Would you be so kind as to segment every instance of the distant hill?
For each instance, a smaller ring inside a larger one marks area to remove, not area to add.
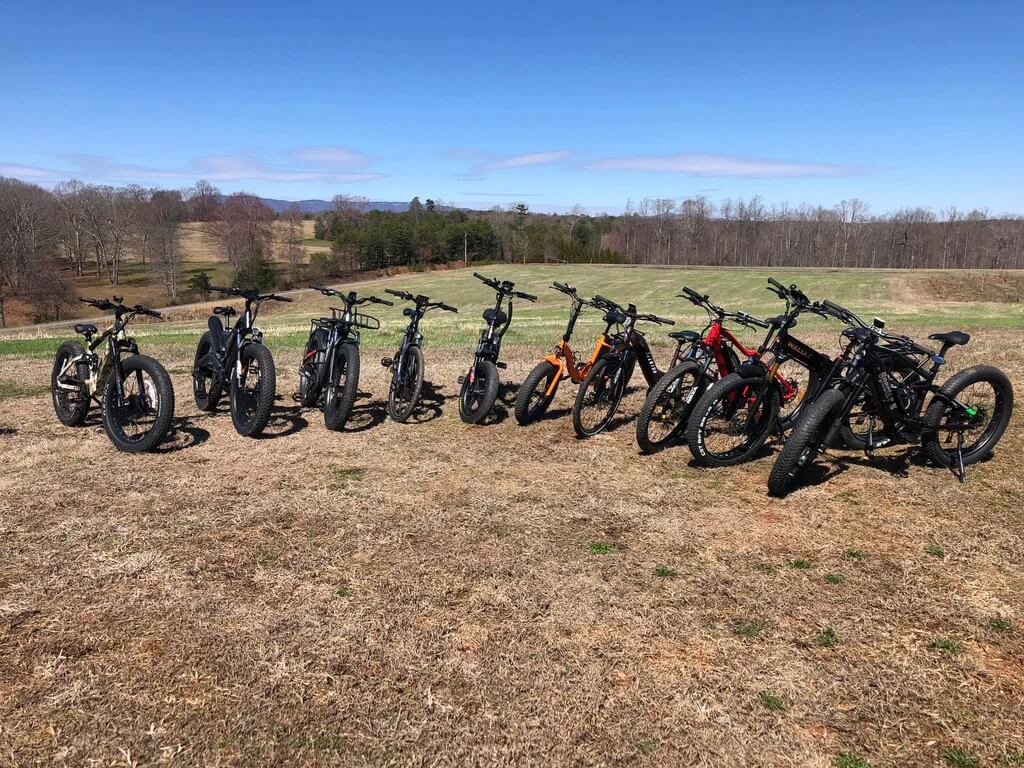
[[[260,199],[276,212],[281,213],[293,205],[297,206],[302,213],[315,214],[330,210],[333,206],[331,201],[315,199],[294,201],[266,198]],[[405,212],[409,206],[406,202],[369,201],[361,206],[362,210],[367,211],[375,210],[395,212]]]

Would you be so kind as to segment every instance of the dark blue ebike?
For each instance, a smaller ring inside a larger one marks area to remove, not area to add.
[[[428,296],[414,295],[408,292],[385,289],[387,293],[407,301],[413,302],[414,306],[403,309],[403,314],[410,319],[398,351],[393,358],[382,358],[381,364],[392,371],[387,408],[389,414],[396,422],[405,423],[415,410],[419,402],[422,389],[424,366],[422,349],[423,345],[423,337],[419,330],[419,323],[428,311],[436,309],[457,313],[459,309],[441,302],[431,302]]]
[[[257,437],[267,425],[276,392],[276,373],[272,355],[263,342],[263,333],[254,324],[261,303],[270,300],[290,303],[292,299],[274,294],[260,294],[252,289],[211,287],[212,291],[245,299],[244,310],[230,330],[225,328],[221,318],[229,319],[237,313],[232,306],[216,306],[208,322],[208,329],[201,338],[196,350],[192,373],[194,398],[199,411],[215,412],[226,385],[229,389],[229,403],[234,427],[241,436]]]

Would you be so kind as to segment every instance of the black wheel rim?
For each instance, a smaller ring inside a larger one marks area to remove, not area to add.
[[[730,459],[744,454],[761,438],[770,426],[772,395],[764,389],[768,386],[764,383],[733,388],[725,392],[715,401],[702,427],[703,445],[706,455],[720,459]]]
[[[652,409],[647,428],[648,440],[655,445],[666,444],[678,438],[679,434],[684,430],[695,399],[697,379],[696,371],[686,371],[674,380],[661,392]]]
[[[987,379],[971,383],[956,393],[956,401],[967,407],[967,411],[956,404],[947,404],[937,426],[936,431],[940,446],[947,455],[954,456],[960,447],[965,455],[982,452],[990,448],[1002,418],[1005,402],[1002,391]]]
[[[395,400],[396,410],[403,415],[407,415],[413,408],[419,374],[419,361],[417,356],[411,354],[406,360],[401,379],[395,389]]]
[[[558,373],[557,369],[556,371],[550,372],[539,380],[529,394],[527,404],[527,415],[532,419],[537,417],[546,407],[550,399],[547,394],[548,390]]]
[[[244,423],[250,423],[255,419],[258,407],[259,397],[265,381],[258,360],[252,359],[244,366],[238,389],[238,415]]]
[[[604,428],[612,418],[617,407],[623,384],[623,371],[618,364],[610,366],[603,366],[591,381],[589,386],[584,394],[579,414],[579,422],[587,434],[592,434]]]
[[[333,373],[333,379],[327,393],[326,403],[326,407],[332,410],[337,408],[341,399],[341,394],[347,384],[348,376],[347,361],[344,355],[339,354],[335,362]]]
[[[58,375],[57,382],[58,386],[54,389],[54,396],[56,404],[63,414],[70,416],[79,410],[88,400],[84,379],[88,376],[88,368],[83,364],[78,364],[75,368],[76,379],[69,380],[66,375],[62,376]],[[62,370],[70,358],[67,354],[59,360],[58,367]],[[74,385],[73,389],[63,388],[70,385]]]
[[[137,371],[129,374],[123,382],[123,395],[118,402],[111,404],[111,410],[114,424],[124,439],[130,442],[141,442],[156,426],[160,405],[159,391],[155,381],[147,371]]]

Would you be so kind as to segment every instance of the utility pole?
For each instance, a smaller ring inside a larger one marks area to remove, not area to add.
[[[468,233],[464,231],[464,266],[468,267]]]

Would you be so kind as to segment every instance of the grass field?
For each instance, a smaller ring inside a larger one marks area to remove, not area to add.
[[[442,315],[425,321],[428,396],[414,424],[398,425],[384,418],[385,371],[374,361],[396,341],[400,309],[386,310],[384,332],[366,332],[360,400],[348,430],[328,433],[318,412],[291,403],[304,319],[324,309],[322,296],[307,295],[268,314],[264,326],[277,359],[279,402],[264,440],[237,437],[227,414],[201,415],[192,403],[188,373],[202,311],[174,325],[138,326],[140,342],[166,362],[178,396],[173,434],[159,453],[132,457],[114,452],[95,416],[80,430],[58,424],[46,393],[53,338],[22,338],[0,342],[0,746],[0,761],[15,765],[149,764],[800,766],[1010,766],[1024,764],[1024,481],[1013,468],[1024,446],[1024,424],[1018,410],[994,458],[972,468],[967,486],[900,447],[874,459],[840,453],[825,476],[781,501],[766,498],[764,484],[775,446],[752,464],[721,471],[695,469],[684,446],[645,458],[636,451],[632,424],[645,392],[632,391],[613,430],[588,441],[575,440],[567,413],[575,389],[565,386],[544,422],[522,429],[508,413],[515,386],[561,333],[566,301],[545,286],[555,278],[693,323],[697,317],[671,295],[684,283],[759,315],[778,312],[759,271],[513,267],[480,271],[512,277],[543,300],[516,317],[508,344],[505,398],[491,424],[471,429],[457,418],[457,377],[466,366],[489,292],[466,273],[408,275],[367,286],[401,285],[464,307],[457,319]],[[1002,302],[971,304],[934,298],[922,286],[957,283],[958,275],[889,273],[783,271],[815,299],[829,297],[919,335],[963,326],[976,335],[948,357],[952,369],[984,361],[1000,365],[1017,384],[1024,375],[1020,305]],[[835,340],[838,326],[808,321],[799,334],[824,348]],[[588,324],[576,336],[585,347],[595,326]]]

